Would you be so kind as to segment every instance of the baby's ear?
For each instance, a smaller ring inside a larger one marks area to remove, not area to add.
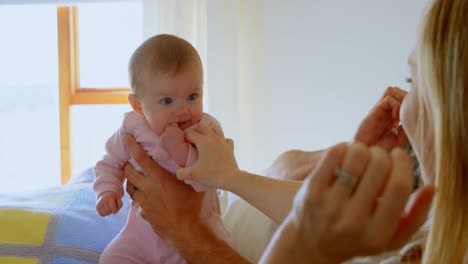
[[[139,112],[137,113],[142,113],[141,104],[139,100],[138,99],[135,94],[131,93],[128,96],[128,100],[134,111]]]

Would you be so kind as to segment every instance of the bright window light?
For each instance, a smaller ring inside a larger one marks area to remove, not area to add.
[[[58,109],[58,72],[56,10],[54,6],[48,5],[31,6],[33,5],[9,6],[0,5],[0,33],[2,37],[0,44],[0,118],[2,125],[0,132],[0,162],[2,169],[0,176],[0,193],[17,192],[60,185],[59,116]]]
[[[0,132],[0,162],[2,169],[0,176],[0,194],[36,190],[60,185],[60,135],[59,126],[57,20],[56,5],[48,4],[38,5],[0,5],[0,33],[2,37],[0,44],[0,118],[2,125]],[[81,87],[101,88],[128,87],[127,64],[131,53],[142,40],[142,2],[121,2],[117,1],[97,4],[86,3],[78,4],[80,68]],[[72,176],[76,176],[85,169],[91,167],[103,155],[105,141],[119,127],[123,113],[131,109],[126,105],[78,105],[71,108],[71,126]]]
[[[79,45],[80,55],[79,59],[80,67],[80,87],[104,88],[129,87],[128,80],[127,65],[132,53],[142,41],[143,31],[143,17],[142,4],[139,2],[122,2],[120,3],[82,4],[78,6],[78,25]]]

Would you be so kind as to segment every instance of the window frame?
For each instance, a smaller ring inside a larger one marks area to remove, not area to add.
[[[72,167],[71,156],[71,116],[70,112],[73,105],[90,105],[113,104],[128,104],[128,95],[131,91],[129,87],[114,87],[104,88],[80,87],[79,71],[78,18],[78,6],[57,6],[58,57],[59,61],[58,65],[59,73],[59,106],[60,128],[60,149],[61,171],[61,183],[64,184],[71,178]]]

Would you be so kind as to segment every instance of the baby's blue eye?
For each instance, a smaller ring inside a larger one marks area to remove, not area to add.
[[[198,94],[194,93],[190,95],[189,95],[187,99],[190,101],[194,101],[198,98]]]
[[[164,105],[167,105],[172,103],[172,99],[170,98],[164,98],[160,100],[160,103]]]

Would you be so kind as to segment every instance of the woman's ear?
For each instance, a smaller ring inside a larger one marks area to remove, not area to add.
[[[136,96],[135,94],[131,93],[128,96],[128,100],[134,111],[139,112],[137,113],[142,113],[141,103],[140,102]]]

